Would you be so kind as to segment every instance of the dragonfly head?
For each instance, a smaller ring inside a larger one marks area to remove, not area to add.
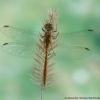
[[[46,23],[44,26],[45,30],[49,31],[53,30],[53,25],[50,23]]]

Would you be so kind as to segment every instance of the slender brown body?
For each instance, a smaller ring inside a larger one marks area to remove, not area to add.
[[[51,70],[53,63],[50,63],[49,59],[51,59],[51,57],[52,57],[54,53],[53,51],[56,46],[56,41],[55,41],[58,34],[57,31],[54,26],[55,26],[55,21],[56,17],[55,19],[56,15],[55,12],[51,12],[50,14],[49,12],[49,18],[45,23],[43,26],[42,30],[43,32],[44,33],[40,34],[40,40],[38,44],[38,48],[39,47],[37,51],[35,60],[37,63],[35,65],[34,70],[35,78],[37,81],[41,86],[41,88],[44,88],[48,86],[52,80],[52,76],[51,73],[52,73],[51,71],[53,70]]]
[[[47,74],[47,66],[48,62],[47,64],[48,60],[48,56],[46,55],[48,55],[48,51],[46,50],[45,60],[44,64],[43,75],[43,86],[47,85],[46,84]]]
[[[48,51],[52,41],[51,42],[52,38],[51,40],[52,34],[51,36],[52,32],[52,28],[53,30],[52,25],[51,23],[47,23],[44,25],[45,29],[43,29],[44,33],[44,34],[43,38],[44,36],[43,40],[45,51],[44,49],[45,54],[45,58],[43,72],[43,86],[47,85],[46,84],[47,76],[47,74],[48,60]]]
[[[47,77],[48,71],[47,73],[48,67],[48,53],[50,53],[49,50],[50,48],[53,49],[52,46],[52,42],[55,37],[54,34],[56,31],[55,29],[54,31],[54,21],[53,23],[54,18],[53,20],[54,15],[52,14],[50,17],[50,21],[46,23],[42,29],[44,33],[43,37],[42,35],[43,39],[44,49],[45,58],[43,70],[43,80],[42,85],[45,87],[47,81]],[[56,34],[56,36],[57,36],[57,35]]]

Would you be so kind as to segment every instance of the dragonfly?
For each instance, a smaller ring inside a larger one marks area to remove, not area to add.
[[[36,37],[37,39],[36,34],[28,34],[29,32],[23,29],[13,26],[7,25],[2,25],[4,26],[0,27],[0,36],[4,38],[5,36],[6,38],[6,40],[1,43],[0,50],[7,53],[11,55],[18,56],[22,56],[22,57],[26,56],[30,56],[31,58],[31,54],[32,56],[34,51],[36,39]],[[83,42],[80,46],[80,43],[77,42],[76,44],[71,42],[75,40],[72,40],[79,35],[81,34],[82,36],[86,33],[90,34],[95,31],[94,29],[90,28],[87,29],[84,29],[73,32],[64,32],[68,35],[66,37],[66,41],[61,40],[63,37],[62,38],[63,34],[62,36],[60,35],[64,33],[58,32],[61,34],[57,37],[59,37],[58,40],[59,42],[60,40],[63,41],[59,43],[58,49],[61,50],[62,48],[66,48],[67,52],[68,50],[71,51],[71,49],[74,54],[76,53],[76,55],[81,52],[82,53],[90,52],[91,50],[90,46],[89,48],[88,45],[83,45]]]
[[[43,92],[45,87],[49,85],[47,84],[51,84],[52,79],[52,75],[54,75],[50,72],[52,72],[52,64],[54,63],[49,63],[49,57],[50,59],[49,53],[50,55],[53,51],[53,54],[55,54],[53,50],[56,47],[53,47],[51,39],[56,39],[56,36],[60,35],[58,33],[55,35],[50,33],[52,32],[54,33],[58,31],[53,30],[53,23],[52,25],[54,17],[53,14],[52,14],[50,22],[45,24],[44,27],[43,29],[42,27],[42,31],[44,31],[44,34],[40,34],[40,37],[37,37],[41,40],[39,40],[40,42],[40,46],[43,42],[42,48],[41,46],[40,49],[41,51],[43,47],[44,48],[43,54],[41,57],[41,53],[43,52],[40,51],[39,55],[37,50],[36,56],[37,54],[37,58],[35,59],[37,63],[36,64],[35,66],[34,64],[34,76],[36,79],[40,79],[39,82],[41,86],[41,100],[42,100],[43,97],[42,96]],[[22,55],[26,56],[24,55],[32,56],[34,53],[34,47],[35,49],[34,40],[33,42],[34,38],[33,39],[32,35],[27,34],[27,32],[25,30],[15,27],[8,25],[3,25],[1,29],[0,30],[0,34],[4,35],[8,38],[12,38],[7,40],[9,41],[6,41],[2,43],[1,42],[1,47],[0,49],[4,51],[7,51],[12,54]],[[92,50],[90,49],[92,48],[87,47],[89,46],[79,45],[75,44],[71,46],[71,41],[70,40],[72,39],[68,39],[70,36],[68,37],[67,38],[70,44],[66,44],[66,40],[65,42],[63,40],[62,44],[59,45],[63,47],[60,47],[60,48],[69,48],[69,51],[71,51],[71,47],[72,47],[72,51],[75,47],[76,48],[82,49],[87,52]],[[84,33],[92,32],[95,30],[91,29],[86,29],[79,31],[70,33],[69,35],[72,35],[78,33],[76,34],[81,33],[79,34]],[[39,67],[43,64],[42,68]],[[66,50],[67,49],[63,49],[64,50]],[[63,39],[58,39],[61,40]],[[56,42],[58,41],[53,41]],[[38,61],[41,60],[43,61]],[[65,43],[65,45],[63,44]],[[61,51],[63,50],[61,49]],[[38,46],[39,48],[39,45]],[[41,63],[42,62],[44,63]],[[37,65],[39,66],[36,66]]]

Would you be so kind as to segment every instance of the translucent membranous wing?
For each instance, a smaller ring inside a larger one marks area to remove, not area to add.
[[[27,43],[27,45],[23,43],[24,44],[16,43],[5,43],[0,46],[0,50],[3,52],[8,53],[11,55],[18,56],[23,56],[21,57],[25,56],[23,57],[27,56],[27,57],[32,55],[34,50],[35,49],[31,46],[33,45],[28,45]]]
[[[0,50],[1,50],[7,53],[10,53],[10,55],[25,56],[31,56],[33,54],[34,48],[34,37],[33,39],[32,34],[28,34],[30,33],[22,29],[6,25],[5,25],[0,28],[0,36],[2,35],[8,39],[4,40],[2,41],[4,42],[0,43],[1,47],[0,45]],[[59,37],[60,44],[59,42],[58,45],[58,50],[59,48],[60,52],[64,52],[64,54],[69,55],[71,57],[76,57],[74,58],[78,57],[79,58],[81,56],[88,55],[91,50],[91,48],[87,36],[91,35],[92,31],[93,32],[95,31],[92,29],[87,29],[83,30],[74,32],[68,32],[70,33],[65,32],[65,34],[64,34],[60,32]]]
[[[4,26],[0,27],[0,36],[3,35],[6,37],[12,39],[10,40],[23,41],[29,41],[33,39],[32,35],[27,31],[23,29],[11,26],[7,25],[2,25]]]
[[[75,59],[79,58],[83,58],[88,56],[89,55],[90,55],[93,50],[92,45],[91,47],[92,44],[91,39],[90,39],[92,35],[94,32],[94,30],[92,29],[84,29],[84,30],[73,32],[71,32],[67,33],[67,31],[64,35],[63,37],[63,34],[60,38],[59,36],[60,40],[59,38],[60,42],[59,40],[59,46],[60,44],[59,48],[61,51],[59,52],[64,52],[67,57],[71,58],[75,58]]]
[[[34,48],[34,42],[33,44],[34,38],[33,40],[32,35],[25,31],[21,29],[15,27],[11,27],[11,26],[6,25],[0,28],[0,35],[2,39],[1,40],[3,41],[0,41],[0,51],[2,51],[6,53],[9,53],[10,55],[23,56],[31,56],[33,52]]]

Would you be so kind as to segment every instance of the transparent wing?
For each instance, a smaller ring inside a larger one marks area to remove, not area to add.
[[[90,55],[93,49],[91,45],[91,43],[92,43],[90,38],[92,35],[94,31],[93,29],[87,29],[83,30],[69,33],[66,32],[63,37],[62,35],[59,40],[60,40],[59,43],[60,41],[59,46],[60,44],[59,50],[60,48],[61,52],[65,53],[66,56],[70,58],[76,58],[74,59],[78,58],[78,59],[86,57]]]
[[[6,25],[2,25],[4,26],[0,27],[0,36],[1,36],[4,35],[2,36],[12,39],[10,40],[21,41],[29,41],[33,39],[34,39],[31,33],[23,29],[11,26]]]
[[[7,37],[7,40],[4,40],[1,44],[0,50],[4,51],[5,52],[12,54],[10,55],[26,56],[31,56],[33,54],[34,48],[34,37],[33,39],[32,34],[28,34],[30,33],[22,29],[6,25],[5,25],[0,28],[0,36],[3,35],[5,37]],[[59,36],[59,42],[61,42],[57,44],[59,44],[59,48],[57,49],[61,50],[59,51],[65,53],[64,55],[75,58],[78,58],[86,56],[91,52],[91,47],[88,38],[89,40],[89,38],[94,30],[92,29],[87,29],[83,30],[74,32],[71,32],[67,33],[67,32],[64,34],[61,33]]]
[[[19,56],[29,56],[33,53],[34,47],[34,37],[33,39],[32,34],[30,34],[27,32],[21,29],[14,27],[6,25],[0,28],[0,39],[1,37],[0,46],[0,50],[6,53],[10,53],[8,54],[12,55],[16,56],[14,55]]]
[[[34,46],[27,44],[28,45],[23,44],[25,45],[18,43],[13,43],[9,42],[11,43],[4,43],[0,48],[1,51],[5,53],[7,53],[14,56],[19,56],[23,57],[27,56],[28,57],[32,55],[34,51]]]

